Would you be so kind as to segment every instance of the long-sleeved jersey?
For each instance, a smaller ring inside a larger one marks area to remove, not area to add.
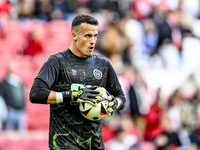
[[[40,91],[41,94],[43,88],[47,88],[50,90],[58,92],[64,91],[77,90],[80,85],[80,87],[87,86],[98,86],[103,87],[108,90],[108,92],[114,96],[120,98],[123,103],[122,109],[124,106],[126,101],[122,90],[115,72],[108,59],[100,56],[94,55],[92,57],[82,58],[78,57],[72,53],[69,49],[54,55],[51,55],[43,65],[35,79],[30,93],[30,98],[31,100],[31,95],[35,94],[37,95],[36,91]],[[51,104],[50,107],[49,143],[49,147],[53,149],[64,150],[72,149],[75,150],[101,150],[105,149],[102,138],[101,125],[101,121],[91,121],[83,117],[79,109],[79,103],[73,102],[69,99],[63,103],[55,104]],[[33,103],[45,103],[37,99],[37,101],[30,101]],[[45,83],[46,87],[41,88],[40,83],[43,84]]]

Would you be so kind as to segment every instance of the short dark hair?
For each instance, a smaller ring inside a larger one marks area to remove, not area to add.
[[[71,29],[72,31],[73,27],[78,26],[82,23],[87,23],[93,25],[98,26],[99,23],[97,19],[87,14],[81,14],[79,15],[78,15],[73,19],[71,27]]]

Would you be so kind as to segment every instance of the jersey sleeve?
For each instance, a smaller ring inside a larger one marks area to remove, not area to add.
[[[58,58],[52,55],[52,56],[49,57],[45,62],[39,72],[37,76],[36,77],[36,78],[44,81],[48,86],[50,88],[57,79],[58,78],[60,65],[59,60]]]
[[[126,101],[124,93],[122,90],[122,89],[117,76],[112,66],[108,60],[108,76],[107,81],[106,88],[109,92],[109,93],[115,97],[117,97],[121,99],[123,103],[122,107],[120,108],[123,109],[125,107],[126,103]]]
[[[50,56],[47,60],[43,65],[38,74],[34,80],[34,82],[31,88],[29,95],[29,99],[31,103],[47,104],[47,100],[50,92],[50,88],[53,83],[54,83],[58,76],[59,65],[59,61],[58,58],[54,57],[55,56]]]

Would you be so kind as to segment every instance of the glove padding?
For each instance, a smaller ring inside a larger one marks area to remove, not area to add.
[[[98,88],[96,87],[85,87],[83,88],[82,88],[77,91],[72,91],[71,96],[72,94],[72,101],[80,103],[86,102],[91,104],[93,105],[97,105],[95,100],[92,99],[94,99],[101,100],[100,96],[97,95],[101,93],[100,92],[94,89]]]
[[[105,99],[107,99],[109,101],[107,111],[106,109],[107,112],[107,114],[110,118],[113,114],[115,110],[116,111],[118,108],[120,104],[119,103],[118,99],[116,98],[108,92],[105,88],[101,87],[98,87],[94,86],[98,89],[96,90],[100,89],[101,92],[98,94],[101,96],[102,100]],[[103,96],[106,95],[105,97]]]
[[[118,105],[118,101],[114,96],[110,95],[111,96],[108,96],[109,103],[108,104],[109,107],[107,109],[107,114],[110,118],[113,114],[115,110],[116,112]]]

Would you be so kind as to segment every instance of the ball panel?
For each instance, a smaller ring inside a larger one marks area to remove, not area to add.
[[[81,113],[85,116],[89,115],[87,114],[90,113],[91,109],[85,111],[81,111]]]
[[[96,121],[101,119],[97,118],[99,117],[93,117],[92,120],[96,120]]]
[[[107,115],[107,112],[103,104],[101,102],[101,110],[100,115]]]
[[[85,102],[85,104],[80,104],[80,111],[83,116],[90,120],[95,121],[103,119],[107,114],[106,108],[107,110],[108,104],[109,102],[107,100],[103,100],[105,101],[98,102],[96,106],[94,106],[89,103]],[[90,105],[90,107],[88,106],[89,109],[82,109],[87,107],[82,107],[87,105]]]
[[[79,109],[81,110],[79,111],[84,111],[88,110],[92,108],[92,105],[89,103],[82,102],[84,103],[80,103]]]

